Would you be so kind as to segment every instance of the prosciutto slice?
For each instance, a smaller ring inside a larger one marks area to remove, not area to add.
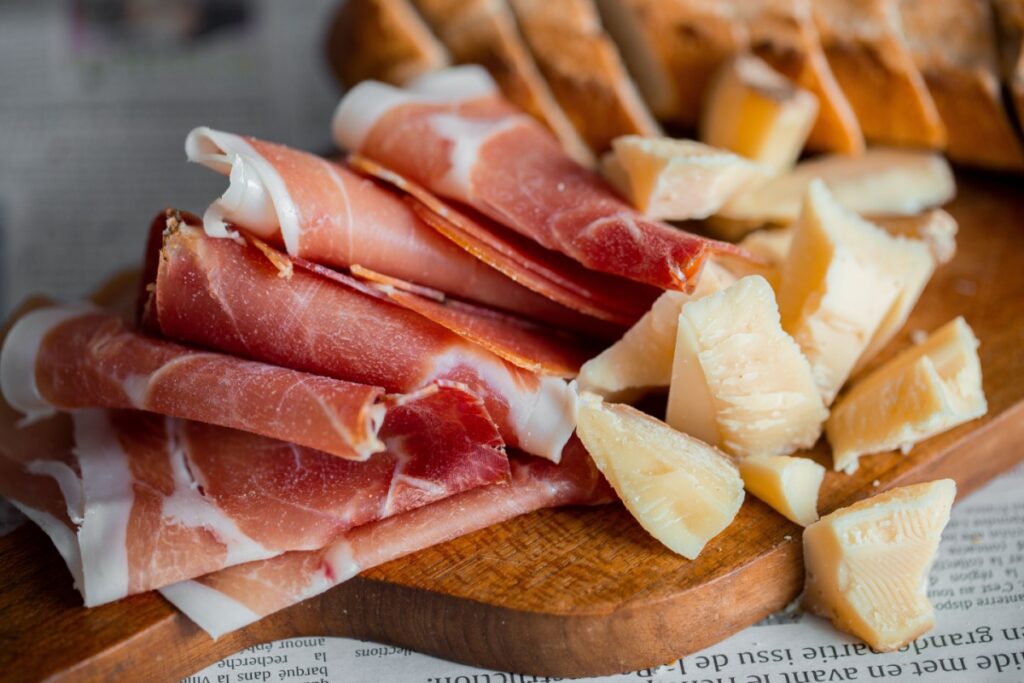
[[[481,87],[487,77],[479,67],[458,67],[443,74],[423,76],[413,89],[404,90],[375,81],[365,81],[347,92],[336,110],[332,126],[335,141],[344,149],[359,153],[438,194],[461,202],[549,249],[559,251],[591,269],[617,275],[665,289],[684,289],[692,285],[707,255],[717,251],[736,252],[735,247],[711,241],[646,218],[629,206],[597,175],[570,159],[542,124],[517,109],[492,88]]]
[[[577,440],[568,445],[561,466],[526,456],[516,456],[511,459],[512,476],[508,483],[481,487],[379,522],[364,525],[346,533],[324,548],[313,551],[288,553],[270,560],[245,564],[163,588],[161,593],[215,639],[272,613],[319,594],[369,568],[538,509],[564,505],[588,505],[610,502],[615,496]]]
[[[381,432],[388,449],[365,462],[354,462],[265,437],[210,425],[133,411],[84,410],[47,419],[56,432],[70,433],[60,425],[73,422],[73,440],[47,438],[38,430],[0,445],[3,459],[0,493],[11,497],[50,534],[70,566],[88,607],[239,564],[272,557],[288,551],[319,549],[349,529],[404,512],[478,486],[506,480],[510,471],[497,432],[477,398],[457,385],[434,385],[389,412]],[[64,499],[66,512],[59,508],[57,490]]]
[[[399,189],[415,201],[413,208],[424,221],[446,237],[504,273],[545,296],[583,314],[619,325],[631,325],[648,310],[661,291],[652,287],[588,269],[564,255],[544,248],[535,242],[466,207],[443,200],[421,186],[358,154],[353,154],[349,160],[352,166]],[[616,339],[623,331],[617,329]]]
[[[386,409],[381,388],[323,377],[216,353],[202,352],[128,331],[120,317],[87,305],[46,306],[29,312],[18,319],[5,340],[0,358],[0,381],[6,401],[32,420],[63,410],[94,407],[139,409],[231,427],[288,441],[350,459],[363,460],[385,448],[377,434]]]
[[[536,294],[463,250],[423,223],[400,197],[348,168],[315,155],[251,137],[200,127],[189,132],[185,146],[189,159],[229,177],[229,188],[209,206],[202,219],[206,233],[215,237],[232,237],[239,227],[276,246],[284,248],[289,255],[334,268],[349,268],[355,265],[439,290],[451,295],[561,325],[587,326],[587,322],[545,297]]]
[[[556,462],[574,430],[577,398],[574,388],[560,378],[538,375],[513,365],[421,315],[383,299],[357,283],[349,285],[295,267],[286,278],[261,250],[249,244],[210,238],[188,225],[177,225],[166,231],[147,324],[170,338],[314,374],[382,387],[389,392],[409,393],[438,380],[459,381],[481,398],[507,444]]]

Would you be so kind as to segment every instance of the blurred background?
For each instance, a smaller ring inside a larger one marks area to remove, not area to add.
[[[39,292],[65,299],[80,298],[117,269],[136,266],[141,256],[146,228],[155,213],[168,205],[200,213],[224,188],[223,178],[186,162],[183,145],[188,130],[200,124],[253,135],[312,150],[330,150],[329,119],[340,93],[323,59],[323,36],[337,0],[272,1],[268,0],[85,0],[67,1],[1,0],[0,5],[0,302],[4,315],[27,294]]]

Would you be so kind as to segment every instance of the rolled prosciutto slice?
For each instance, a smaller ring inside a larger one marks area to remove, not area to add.
[[[10,330],[0,354],[0,386],[7,402],[32,420],[63,410],[98,407],[144,410],[239,429],[287,441],[345,458],[364,460],[385,447],[377,435],[386,410],[383,389],[297,371],[217,353],[204,352],[131,332],[117,315],[84,304],[72,306],[45,306],[22,315]]]
[[[535,293],[476,258],[423,223],[399,196],[344,166],[309,153],[246,136],[200,127],[189,132],[185,146],[188,159],[229,177],[229,188],[209,206],[203,217],[204,230],[212,237],[231,237],[241,228],[276,246],[284,248],[288,254],[330,267],[349,268],[355,265],[436,289],[451,295],[564,326],[588,327],[585,320],[545,297]]]
[[[0,494],[11,497],[49,534],[67,560],[88,607],[246,562],[273,557],[287,551],[319,549],[349,529],[392,516],[473,488],[506,480],[510,472],[500,438],[478,399],[456,385],[434,385],[389,412],[381,432],[388,449],[365,462],[355,462],[254,434],[136,411],[83,410],[47,419],[57,432],[63,422],[73,423],[73,440],[44,439],[38,431],[0,444],[1,473],[14,473],[0,482]],[[65,500],[66,513],[57,504],[58,490]],[[66,465],[72,452],[76,467]]]
[[[521,454],[510,459],[512,474],[508,483],[480,487],[401,515],[355,528],[320,550],[287,553],[272,559],[244,564],[160,589],[164,596],[214,638],[247,625],[277,611],[324,592],[363,571],[420,550],[539,509],[565,505],[590,505],[613,501],[615,496],[577,440],[571,441],[560,466]]]
[[[330,279],[301,268],[280,270],[264,251],[251,244],[207,237],[200,229],[173,222],[165,234],[152,298],[147,306],[148,324],[170,338],[301,371],[381,387],[390,392],[409,393],[441,379],[462,383],[480,397],[508,445],[556,461],[574,430],[577,399],[575,390],[561,378],[538,375],[514,365],[414,311],[380,297],[370,287],[345,278]]]
[[[627,204],[597,175],[572,160],[539,122],[507,102],[480,67],[468,66],[420,77],[408,90],[368,80],[349,90],[335,112],[332,126],[334,139],[342,148],[356,152],[445,197],[461,202],[549,249],[559,251],[591,269],[617,275],[665,289],[682,289],[691,286],[709,252],[736,251],[732,246],[708,240],[644,217]]]

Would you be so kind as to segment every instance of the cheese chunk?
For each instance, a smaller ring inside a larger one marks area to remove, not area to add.
[[[926,248],[920,243],[903,242],[838,205],[821,182],[815,179],[809,187],[801,216],[794,228],[792,242],[781,272],[778,299],[783,329],[793,336],[810,363],[816,384],[826,405],[830,405],[881,324],[902,294],[902,273],[889,270],[891,258],[881,256],[880,252],[890,255],[901,248],[913,249],[930,262]]]
[[[810,366],[797,345],[781,328],[778,310],[771,287],[762,276],[746,276],[724,290],[684,305],[680,312],[666,420],[672,426],[737,456],[786,454],[815,444],[827,413],[813,380]]]
[[[788,519],[805,527],[818,519],[817,504],[818,493],[825,474],[825,467],[805,457],[777,456],[755,456],[743,459],[739,463],[740,473],[746,489]]]
[[[893,489],[830,514],[805,529],[803,539],[806,582],[803,603],[807,609],[831,620],[835,627],[861,638],[874,650],[884,652],[896,650],[928,631],[934,625],[934,613],[927,597],[928,576],[956,494],[955,481],[944,479],[936,481]]]
[[[700,139],[707,144],[733,151],[777,171],[787,170],[793,166],[803,149],[818,114],[818,100],[812,93],[803,89],[773,69],[759,57],[743,53],[727,61],[719,68],[706,93],[700,128]]]
[[[963,318],[958,317],[935,332],[920,344],[905,350],[858,382],[836,403],[827,424],[827,437],[832,446],[835,470],[856,471],[860,455],[899,449],[907,452],[915,443],[985,414],[988,407],[983,390],[981,368],[977,353],[978,341]]]
[[[781,280],[782,267],[788,254],[793,235],[793,226],[788,226],[784,228],[771,228],[753,231],[748,234],[739,242],[739,246],[761,259],[764,265],[752,265],[747,267],[751,272],[763,275],[777,293]]]
[[[729,525],[735,517],[744,499],[743,484],[736,467],[728,457],[713,447],[678,432],[661,422],[629,406],[618,404],[606,404],[595,394],[584,392],[581,397],[577,433],[596,464],[616,491],[627,509],[650,534],[673,551],[689,559],[695,559],[707,543]]]
[[[885,214],[912,215],[950,200],[955,193],[955,182],[947,161],[939,154],[921,151],[872,148],[859,157],[824,156],[800,163],[791,171],[738,193],[723,206],[717,215],[732,221],[789,224],[798,218],[803,197],[810,182],[817,177],[823,180],[840,204],[860,214]]]
[[[720,290],[734,282],[735,278],[715,262],[708,260],[693,292],[667,291],[657,299],[651,309],[626,332],[622,338],[600,354],[583,365],[577,378],[581,389],[594,392],[610,399],[633,398],[643,390],[658,387],[666,387],[670,384],[678,318],[683,305]]]
[[[945,264],[951,261],[956,252],[956,235],[958,231],[958,225],[955,219],[947,212],[941,209],[933,209],[922,213],[909,216],[886,216],[870,217],[872,221],[892,234],[920,240],[928,246],[936,263]]]
[[[602,160],[602,168],[607,179],[639,210],[653,219],[682,220],[704,218],[719,210],[723,203],[755,178],[764,176],[766,171],[730,152],[692,141],[631,135],[615,138],[611,150]]]

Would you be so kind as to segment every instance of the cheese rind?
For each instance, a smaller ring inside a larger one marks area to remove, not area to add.
[[[700,139],[707,144],[726,149],[763,164],[775,171],[787,170],[793,166],[803,149],[818,114],[818,100],[814,94],[801,88],[756,56],[741,53],[720,66],[706,92],[700,127]]]
[[[720,290],[736,280],[730,273],[713,261],[707,261],[693,292],[689,293],[674,291],[665,292],[655,302],[650,310],[628,330],[620,340],[583,365],[577,378],[581,389],[594,392],[608,398],[632,397],[646,389],[670,386],[676,332],[679,314],[684,304]]]
[[[809,610],[831,620],[835,627],[861,638],[874,650],[884,652],[898,649],[930,629],[934,622],[933,609],[927,598],[928,576],[956,494],[955,481],[944,479],[936,481],[893,489],[830,514],[805,529],[803,539],[806,580],[803,604]]]
[[[724,205],[717,215],[735,222],[789,224],[798,218],[804,196],[811,181],[818,178],[824,181],[839,203],[849,209],[862,215],[879,214],[912,215],[949,201],[955,195],[955,182],[949,165],[940,154],[904,149],[871,148],[860,157],[824,156],[800,163],[791,171],[739,193]]]
[[[933,333],[922,343],[905,350],[858,382],[835,405],[826,427],[828,439],[832,446],[835,470],[856,471],[860,455],[900,449],[906,452],[916,443],[987,413],[987,404],[983,390],[981,368],[977,353],[978,340],[962,317],[958,317]]]
[[[880,256],[879,252],[907,249],[928,259],[924,246],[901,242],[884,231],[838,205],[821,182],[815,179],[809,186],[800,218],[794,227],[792,241],[781,270],[778,297],[783,329],[792,335],[810,362],[815,381],[826,405],[830,405],[879,328],[903,293],[902,274],[890,270],[892,258]]]
[[[777,456],[755,456],[742,459],[739,463],[740,473],[747,491],[766,503],[788,519],[805,527],[818,519],[817,506],[818,493],[825,474],[825,468],[809,458]]]
[[[654,219],[683,220],[704,218],[714,213],[734,194],[757,178],[764,177],[768,171],[732,153],[694,141],[629,135],[615,138],[611,150],[602,160],[602,168],[606,177],[639,211]]]
[[[680,313],[666,421],[674,427],[738,456],[786,454],[813,445],[820,434],[822,423],[828,414],[814,383],[810,366],[795,342],[781,327],[778,310],[771,287],[762,276],[751,275],[718,292],[684,305]]]
[[[649,533],[673,551],[689,559],[695,559],[707,543],[729,525],[735,517],[744,499],[743,484],[736,467],[728,457],[713,447],[674,430],[667,425],[629,406],[605,403],[595,394],[584,392],[581,396],[577,433],[595,463],[611,484],[628,510]]]

